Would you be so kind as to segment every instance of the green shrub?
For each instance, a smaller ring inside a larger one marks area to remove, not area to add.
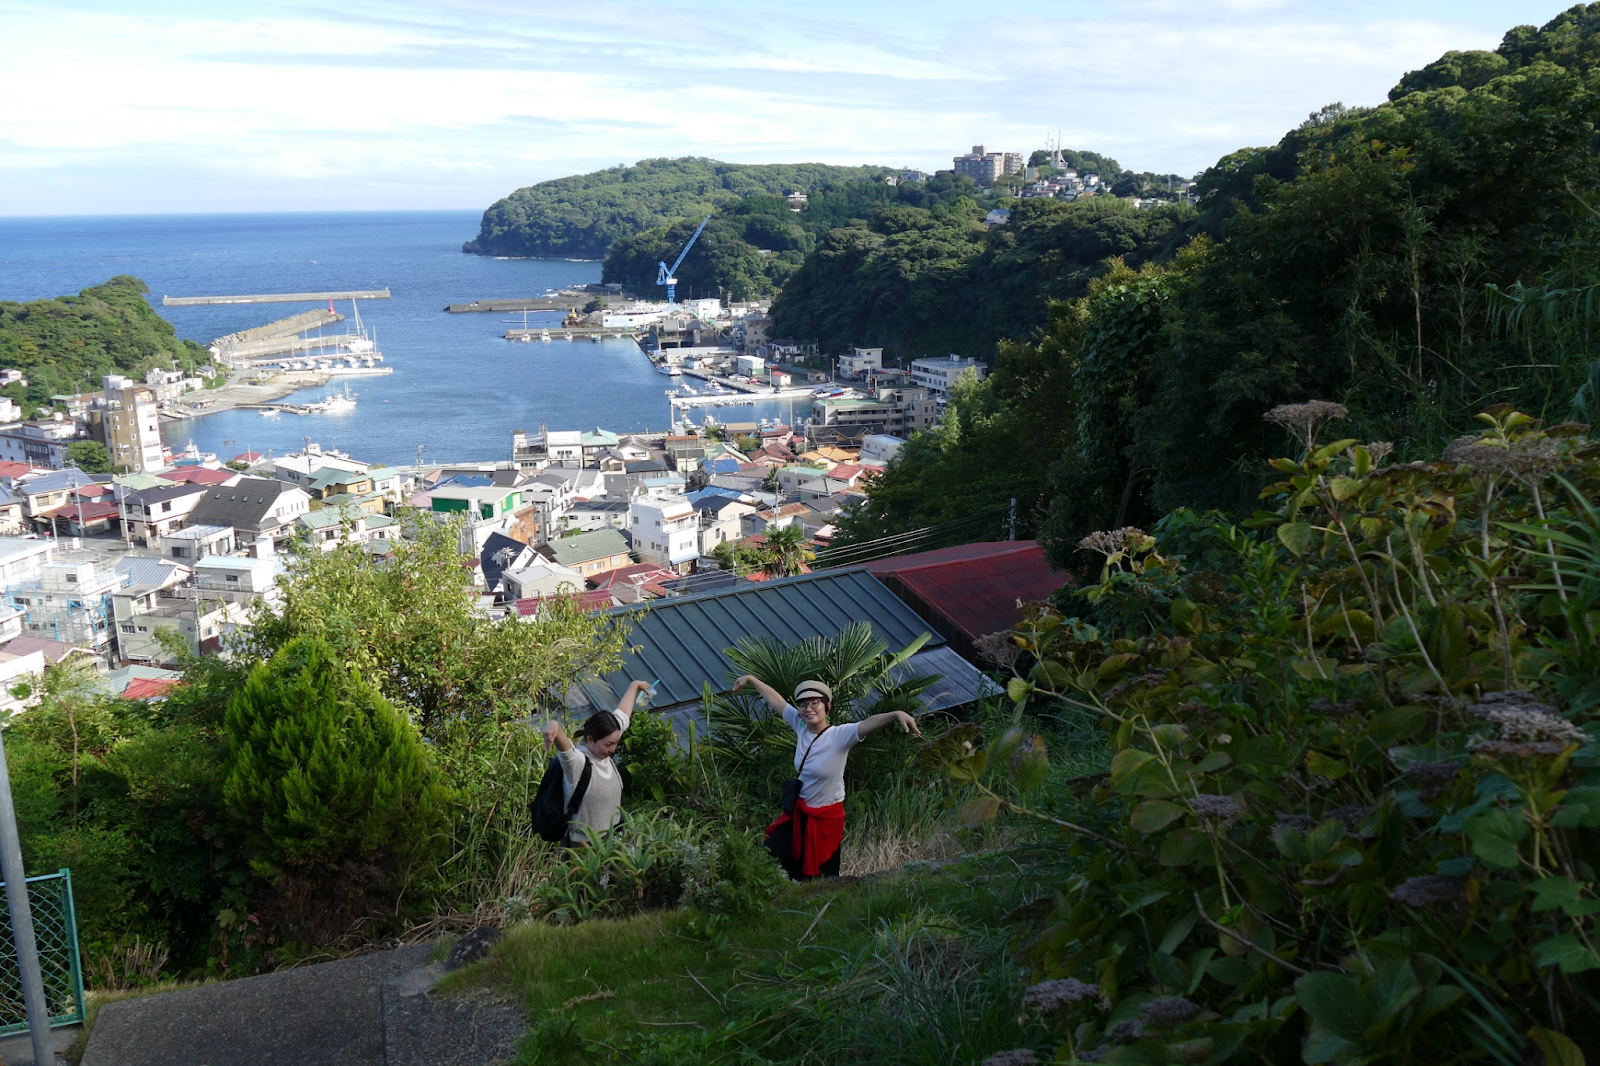
[[[1220,522],[1211,531],[1230,556],[1225,583],[1159,553],[1157,539],[1132,528],[1092,535],[1081,546],[1105,557],[1102,581],[1083,595],[1104,628],[1043,608],[1013,634],[1020,673],[1009,682],[1017,723],[980,749],[975,727],[957,728],[929,749],[972,794],[961,809],[970,824],[1009,810],[1066,832],[1080,861],[1059,891],[1056,920],[1034,947],[1033,1013],[1055,1025],[1058,1061],[1343,1063],[1578,1062],[1600,1005],[1600,761],[1596,633],[1600,617],[1600,460],[1580,427],[1550,427],[1503,408],[1481,416],[1489,429],[1450,447],[1443,462],[1379,466],[1386,445],[1314,444],[1313,429],[1342,408],[1305,403],[1269,416],[1302,432],[1303,457],[1273,462],[1287,480],[1266,490],[1280,505],[1250,523],[1273,532],[1259,539]],[[1110,772],[1074,797],[1042,795],[1050,757],[1024,715],[1063,704],[1099,719],[1111,741]]]
[[[664,818],[626,818],[619,826],[583,847],[564,849],[524,894],[502,901],[509,919],[540,918],[563,925],[601,917],[614,917],[652,907],[664,906],[676,900],[681,892],[684,851],[699,846],[702,830],[692,824]]]
[[[685,787],[685,753],[679,744],[671,723],[660,715],[641,710],[632,716],[628,730],[624,734],[616,761],[625,783],[624,798],[631,806],[650,800],[658,804],[664,803],[667,797],[682,792]]]
[[[700,844],[686,844],[681,852],[682,872],[681,905],[708,913],[740,917],[761,913],[769,909],[776,893],[787,880],[780,866],[755,833],[733,829],[712,832]]]
[[[406,880],[434,858],[442,842],[446,794],[416,729],[369,684],[333,657],[327,644],[315,638],[296,638],[254,669],[227,706],[226,725],[232,748],[222,792],[226,810],[249,842],[252,869],[277,887],[278,916],[287,930],[319,943],[344,930],[338,926],[390,907]]]

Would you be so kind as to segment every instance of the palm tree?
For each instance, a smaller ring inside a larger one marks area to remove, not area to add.
[[[762,569],[771,577],[794,576],[805,572],[805,564],[814,560],[815,555],[806,539],[805,530],[798,522],[778,528],[769,528],[766,534],[767,546],[767,559]]]

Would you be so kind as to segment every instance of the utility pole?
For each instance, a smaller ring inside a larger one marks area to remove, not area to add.
[[[49,1038],[49,1011],[42,980],[13,800],[4,750],[4,737],[0,735],[0,875],[4,878],[16,959],[20,975],[35,1064],[53,1064],[56,1060]]]
[[[1015,497],[1010,499],[1008,511],[1008,541],[1015,541],[1016,537],[1016,508],[1017,502]]]

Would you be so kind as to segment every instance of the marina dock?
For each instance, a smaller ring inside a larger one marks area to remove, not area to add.
[[[574,340],[582,339],[597,339],[605,337],[633,337],[638,331],[632,327],[608,327],[578,326],[580,327],[517,328],[506,331],[504,336],[507,341]]]
[[[162,296],[162,306],[191,306],[291,302],[321,302],[333,300],[386,299],[391,297],[390,290],[386,287],[380,290],[342,291],[313,293],[293,293],[180,297]]]
[[[462,303],[453,303],[446,306],[445,310],[450,313],[567,311],[582,307],[587,301],[581,297],[557,296],[507,299],[485,299]]]

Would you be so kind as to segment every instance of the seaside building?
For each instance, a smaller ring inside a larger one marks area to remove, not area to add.
[[[634,500],[630,508],[630,529],[633,545],[641,561],[670,569],[678,573],[686,573],[699,558],[699,521],[693,504],[682,494],[661,499],[645,497]]]
[[[883,369],[883,348],[853,348],[851,355],[839,357],[837,365],[839,374],[843,377],[858,377]]]
[[[15,423],[0,431],[0,461],[21,462],[43,470],[56,470],[68,465],[70,443],[85,438],[84,426],[76,420],[59,415],[55,418]]]
[[[90,431],[107,446],[113,464],[133,472],[152,472],[167,467],[160,433],[157,400],[153,391],[145,385],[121,375],[107,375],[102,379],[103,395],[88,411]]]
[[[964,358],[951,353],[947,358],[926,358],[915,360],[910,365],[910,375],[915,384],[941,396],[947,397],[956,379],[966,370],[972,369],[980,380],[986,375],[986,367],[973,358]]]
[[[905,436],[918,430],[929,428],[938,421],[937,402],[926,388],[879,388],[873,397],[820,397],[812,402],[812,428],[838,427],[859,431],[854,435],[857,439],[865,433]],[[813,444],[825,443],[819,438],[815,438]]]

